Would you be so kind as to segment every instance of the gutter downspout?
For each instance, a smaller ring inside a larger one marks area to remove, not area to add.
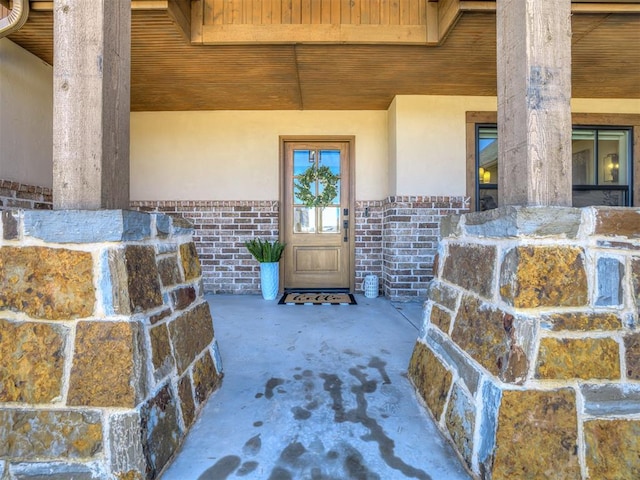
[[[0,39],[20,29],[26,23],[29,13],[29,0],[13,0],[13,6],[8,16],[4,18],[0,19]]]

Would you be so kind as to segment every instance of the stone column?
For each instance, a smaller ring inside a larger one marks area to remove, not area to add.
[[[572,206],[571,156],[571,0],[497,0],[497,53],[498,121],[500,205],[543,206]]]
[[[116,208],[125,209],[129,207],[129,167],[131,0],[91,1],[59,0],[54,5],[54,53],[53,186],[54,209],[89,209]]]

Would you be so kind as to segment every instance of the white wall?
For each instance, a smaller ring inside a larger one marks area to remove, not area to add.
[[[394,103],[396,120],[395,131],[396,140],[395,165],[396,174],[395,187],[391,190],[397,195],[442,195],[457,196],[466,194],[466,111],[495,111],[497,106],[496,97],[425,96],[411,95],[409,96],[397,96]]]
[[[0,42],[0,179],[47,187],[52,187],[52,130],[53,112],[52,67],[4,37]]]
[[[279,136],[300,135],[355,135],[356,199],[375,200],[384,198],[387,193],[387,111],[207,111],[203,112],[134,112],[131,116],[131,200],[275,200],[279,198]]]

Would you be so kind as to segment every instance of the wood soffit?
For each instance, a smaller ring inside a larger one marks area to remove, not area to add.
[[[496,95],[496,47],[495,2],[450,0],[431,1],[399,0],[408,4],[419,3],[421,7],[397,13],[397,21],[385,11],[354,12],[333,10],[334,18],[320,10],[280,11],[277,19],[273,12],[252,10],[252,0],[219,1],[215,0],[132,0],[131,111],[195,110],[387,110],[395,95]],[[640,98],[640,1],[584,1],[572,3],[572,96],[578,98]],[[24,28],[8,37],[49,64],[53,63],[53,2],[32,1],[29,19]],[[330,5],[334,0],[294,1],[288,4]],[[235,4],[236,10],[224,12],[221,5]],[[385,4],[384,0],[373,0],[370,4]]]

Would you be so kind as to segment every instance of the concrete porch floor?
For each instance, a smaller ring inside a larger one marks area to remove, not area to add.
[[[411,478],[441,480],[471,479],[418,400],[405,374],[422,319],[422,305],[418,303],[392,303],[382,298],[370,299],[357,294],[358,306],[287,306],[264,300],[259,296],[212,295],[208,296],[225,371],[222,388],[212,395],[173,462],[161,476],[162,480],[213,480],[238,478],[268,480],[304,479],[317,480],[341,479],[388,480]]]

